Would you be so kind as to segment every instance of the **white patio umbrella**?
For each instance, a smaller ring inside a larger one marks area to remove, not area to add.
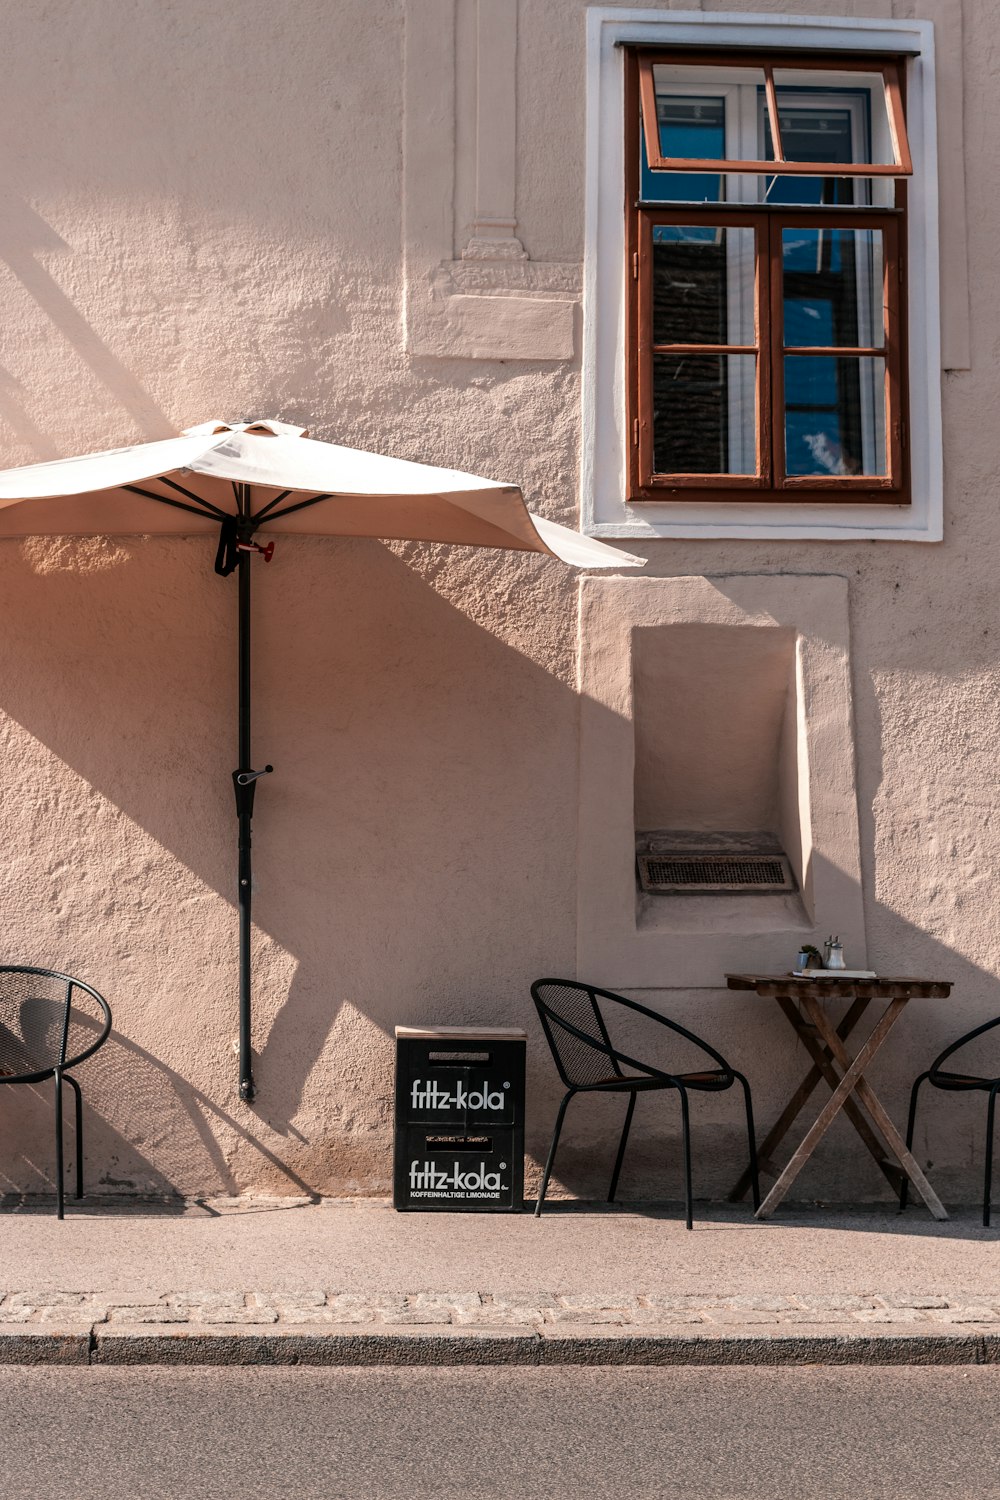
[[[260,532],[428,541],[541,553],[579,567],[616,568],[643,566],[644,560],[529,513],[519,487],[470,475],[312,440],[305,429],[270,420],[246,424],[210,422],[189,429],[175,438],[0,472],[0,536],[218,533],[215,569],[222,576],[238,571],[239,649],[238,767],[233,773],[238,821],[238,883],[240,975],[240,1094],[248,1103],[255,1096],[251,1048],[251,824],[256,780],[273,769],[253,770],[251,752],[250,564],[255,553],[269,560],[274,546],[254,540]]]

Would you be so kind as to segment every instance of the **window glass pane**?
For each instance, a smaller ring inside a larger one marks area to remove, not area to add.
[[[888,120],[884,82],[881,74],[774,69],[774,77],[785,160],[799,162],[892,164],[895,160]]]
[[[885,430],[885,361],[879,357],[812,356],[789,356],[784,359],[786,472],[790,476],[822,476],[883,475],[887,473]]]
[[[848,346],[881,347],[884,342],[882,238],[881,230],[815,229],[784,228],[782,232],[783,295],[784,299],[784,342],[786,346]]]
[[[870,159],[867,144],[869,136],[869,101],[867,92],[855,89],[852,93],[833,95],[787,88],[777,95],[785,160],[852,164]],[[871,202],[870,179],[803,177],[790,175],[767,178],[764,199],[775,204],[847,205]],[[765,99],[761,93],[757,103],[758,127],[764,160],[774,160],[773,141]]]
[[[814,206],[866,206],[873,205],[891,207],[893,203],[893,179],[881,179],[875,182],[869,178],[818,178],[790,174],[757,179],[764,182],[763,201],[777,205]]]
[[[833,92],[811,86],[784,88],[778,95],[784,154],[787,160],[855,164],[893,157],[885,109],[883,82],[880,76],[874,82],[875,95],[869,87],[847,88]],[[893,206],[895,190],[892,178],[809,177],[789,174],[767,178],[763,199],[772,204]],[[761,90],[756,103],[760,155],[767,160],[775,159],[765,96]],[[885,149],[872,150],[873,129],[877,138],[885,143]],[[882,122],[874,131],[875,120]],[[795,76],[808,79],[808,73]]]
[[[741,160],[736,113],[738,93],[764,87],[763,68],[692,66],[654,63],[652,70],[661,155],[666,158],[690,160]]]
[[[755,421],[756,356],[750,355],[695,355],[653,354],[653,378],[654,470],[657,474],[752,474],[757,472]]]
[[[723,160],[725,155],[725,98],[721,96],[682,94],[657,95],[659,137],[663,154],[684,159]],[[654,172],[649,169],[644,134],[641,140],[641,195],[644,201],[718,202],[723,198],[722,178],[719,174]]]
[[[754,344],[754,229],[747,227],[724,228],[701,225],[656,225],[653,229],[653,343],[658,344]]]

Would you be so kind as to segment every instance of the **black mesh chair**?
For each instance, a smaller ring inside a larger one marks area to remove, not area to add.
[[[614,993],[575,981],[548,978],[536,981],[530,988],[558,1073],[567,1090],[559,1109],[534,1213],[538,1216],[541,1212],[568,1104],[578,1092],[628,1093],[629,1100],[607,1200],[613,1203],[624,1157],[637,1094],[675,1089],[680,1098],[685,1175],[686,1228],[692,1229],[692,1187],[688,1092],[723,1092],[739,1081],[744,1093],[754,1208],[760,1206],[759,1185],[750,1087],[745,1077],[730,1066],[716,1050],[686,1029],[642,1005]],[[619,1006],[654,1021],[703,1051],[718,1066],[701,1071],[671,1074],[624,1054],[613,1045],[603,1010]]]
[[[35,1085],[54,1078],[57,1217],[64,1218],[63,1083],[70,1085],[75,1095],[76,1151],[75,1197],[83,1197],[82,1093],[72,1071],[98,1050],[110,1033],[113,1018],[104,997],[86,983],[56,971],[26,966],[0,966],[0,1085]]]
[[[926,1081],[936,1088],[953,1092],[984,1092],[988,1094],[983,1208],[983,1226],[990,1227],[991,1210],[994,1129],[996,1100],[1000,1089],[1000,1076],[987,1077],[944,1070],[942,1065],[957,1051],[980,1036],[1000,1025],[1000,1016],[977,1027],[954,1042],[938,1055],[928,1070],[917,1077],[911,1091],[906,1140],[907,1149],[912,1149],[918,1095],[921,1085]],[[900,1210],[907,1206],[909,1182],[905,1175],[901,1184]]]

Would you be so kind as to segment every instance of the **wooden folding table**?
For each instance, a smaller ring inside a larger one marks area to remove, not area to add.
[[[951,982],[905,978],[797,978],[791,975],[727,974],[729,989],[750,991],[762,998],[776,1001],[812,1060],[812,1067],[759,1147],[760,1169],[774,1171],[769,1160],[822,1078],[833,1092],[757,1211],[757,1218],[769,1218],[774,1212],[838,1114],[843,1110],[895,1192],[899,1191],[903,1173],[917,1190],[935,1219],[947,1219],[946,1211],[864,1075],[911,998],[948,998]],[[886,1002],[873,1030],[852,1059],[844,1044],[870,1003]],[[830,1017],[830,1002],[849,1001],[847,1012],[836,1027]],[[730,1201],[738,1201],[749,1189],[749,1173],[744,1173],[729,1195]]]

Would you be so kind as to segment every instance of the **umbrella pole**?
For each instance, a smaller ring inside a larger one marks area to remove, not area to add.
[[[238,769],[235,778],[239,830],[238,839],[239,968],[239,1090],[241,1098],[248,1103],[254,1099],[255,1089],[252,1068],[251,1026],[251,924],[252,878],[251,827],[255,783],[240,780],[251,770],[251,643],[250,639],[251,567],[252,553],[241,550],[238,554]]]
[[[252,876],[251,830],[256,780],[273,770],[271,764],[256,772],[251,765],[251,567],[254,554],[262,551],[268,560],[271,550],[258,547],[252,540],[255,527],[251,517],[251,493],[249,485],[238,485],[237,492],[239,512],[227,542],[225,529],[216,571],[230,572],[235,561],[238,577],[238,767],[233,776],[238,822],[239,992],[239,1094],[246,1103],[252,1102],[256,1092],[252,1068],[251,1019],[251,954]],[[235,556],[229,549],[235,542]]]

